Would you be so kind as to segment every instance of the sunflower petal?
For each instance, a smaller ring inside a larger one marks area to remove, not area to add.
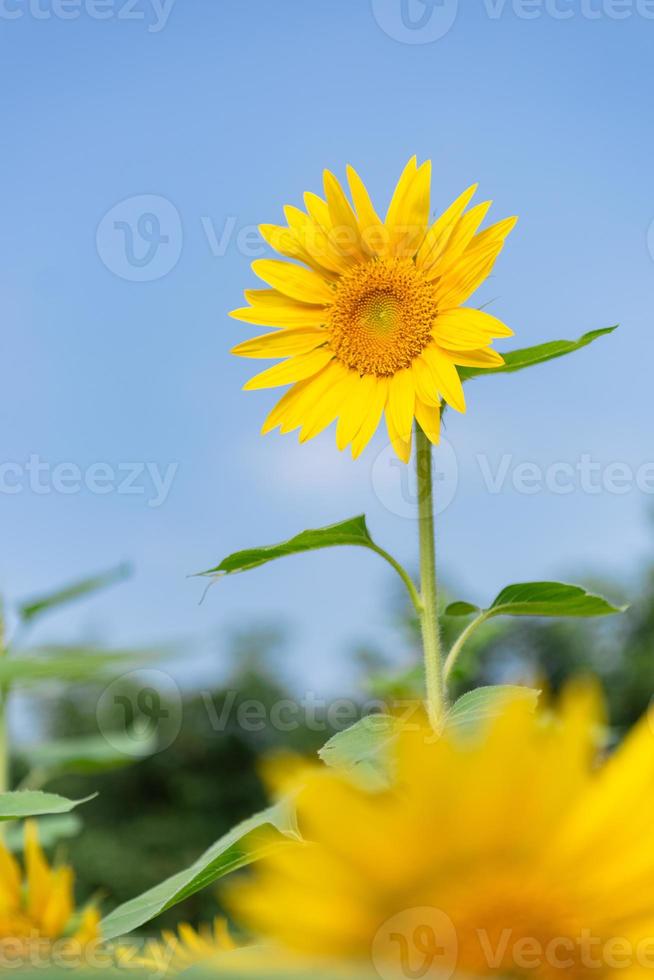
[[[307,353],[298,355],[273,366],[256,375],[243,386],[243,390],[255,390],[289,384],[306,379],[317,373],[333,359],[333,352],[325,348],[320,348]]]
[[[461,194],[453,203],[432,225],[427,232],[416,258],[416,264],[419,269],[427,272],[438,259],[442,253],[453,230],[478,188],[478,184],[474,184]]]
[[[461,351],[448,349],[448,355],[455,365],[465,367],[493,368],[498,367],[504,364],[504,359],[500,353],[491,348],[487,347],[479,350],[469,350]]]
[[[377,378],[364,419],[360,428],[354,437],[351,444],[351,451],[353,459],[357,459],[369,443],[379,424],[387,401],[388,393],[388,382],[386,378]]]
[[[411,432],[407,440],[403,439],[398,432],[395,426],[389,407],[387,406],[385,414],[386,424],[389,438],[397,456],[405,463],[409,463],[411,452]]]
[[[390,378],[387,412],[391,417],[395,430],[403,441],[410,441],[412,425],[414,416],[415,390],[412,371],[408,369],[402,369]]]
[[[466,411],[465,399],[462,384],[453,362],[446,353],[435,345],[429,345],[422,354],[431,371],[437,388],[444,400],[456,410],[462,413]]]
[[[373,205],[365,185],[354,168],[348,165],[347,174],[350,191],[357,215],[362,243],[369,255],[384,256],[388,253],[388,233]]]
[[[428,271],[424,269],[424,274],[429,281],[438,278],[445,278],[454,267],[469,245],[493,202],[487,201],[474,206],[459,219],[448,238],[445,246],[437,261],[433,262]]]
[[[376,384],[375,376],[369,375],[359,376],[357,372],[351,371],[346,393],[339,414],[339,419],[336,432],[336,442],[339,450],[344,450],[350,443],[363,424],[367,413],[368,406]]]
[[[280,328],[323,325],[327,318],[326,306],[310,305],[298,302],[274,289],[250,289],[245,291],[245,299],[253,305],[234,310],[229,314],[232,318],[253,324]]]
[[[417,356],[412,363],[413,380],[416,393],[416,397],[432,408],[438,408],[441,404],[433,374],[428,365],[421,356]]]
[[[430,203],[431,161],[427,161],[418,169],[410,183],[407,183],[394,211],[392,223],[387,220],[387,227],[391,236],[391,251],[397,258],[410,258],[416,254],[424,239],[428,226]]]
[[[427,438],[434,444],[438,444],[440,440],[440,435],[441,413],[440,409],[427,404],[417,397],[415,407],[415,413],[417,421]]]
[[[484,311],[460,307],[439,313],[434,323],[433,334],[435,341],[440,347],[457,350],[475,349],[487,346],[496,337],[508,337],[513,335],[513,331],[499,320]]]
[[[242,343],[232,348],[231,353],[240,356],[255,358],[283,358],[311,351],[322,344],[328,339],[325,330],[319,328],[307,327],[273,332],[256,337]]]
[[[332,239],[344,255],[357,260],[362,261],[366,256],[361,244],[359,228],[355,214],[337,178],[330,171],[325,170],[323,174],[325,194],[327,200],[331,222],[330,230]]]
[[[333,301],[334,293],[328,283],[313,270],[279,260],[271,259],[257,259],[252,264],[252,270],[262,279],[275,289],[292,298],[297,300],[315,304],[329,304]]]

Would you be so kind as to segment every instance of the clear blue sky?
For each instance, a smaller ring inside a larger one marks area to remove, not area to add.
[[[389,578],[375,556],[350,551],[297,558],[220,584],[198,607],[201,585],[185,577],[238,548],[277,539],[365,511],[376,538],[408,564],[415,558],[417,532],[397,486],[397,469],[375,461],[385,445],[383,433],[356,465],[336,452],[332,432],[301,448],[292,436],[259,438],[259,426],[276,393],[240,393],[252,365],[229,357],[228,349],[250,331],[226,316],[249,284],[250,226],[279,219],[283,203],[299,203],[304,189],[319,190],[322,169],[356,165],[381,205],[409,155],[434,159],[434,208],[442,207],[474,180],[495,203],[493,215],[520,214],[518,227],[480,299],[514,327],[519,347],[621,322],[620,332],[575,356],[517,376],[476,381],[469,389],[469,414],[448,420],[447,435],[458,460],[459,489],[439,522],[440,565],[471,599],[484,600],[509,581],[633,569],[650,547],[647,512],[653,496],[634,486],[626,492],[518,493],[512,480],[519,463],[625,462],[634,470],[653,459],[651,373],[654,262],[647,245],[653,215],[651,106],[654,23],[645,3],[614,5],[605,0],[521,6],[496,0],[430,8],[412,0],[409,15],[428,21],[423,33],[402,26],[400,0],[178,0],[163,13],[152,2],[5,0],[0,5],[1,200],[0,311],[2,345],[1,450],[4,485],[23,480],[18,493],[0,492],[0,587],[14,598],[130,558],[137,568],[133,582],[51,619],[47,635],[71,638],[93,632],[116,644],[182,637],[220,661],[221,631],[241,619],[288,618],[295,622],[291,667],[319,687],[335,683],[352,641],[385,634]],[[160,507],[147,506],[155,493],[35,492],[23,466],[32,455],[51,468],[68,462],[86,476],[92,464],[177,466],[170,494]],[[489,494],[476,457],[484,452],[494,473],[504,454],[511,456],[502,492]],[[160,225],[141,224],[145,237],[169,236],[152,263],[133,226],[142,211],[158,214]],[[125,244],[131,235],[137,264],[126,264]]]

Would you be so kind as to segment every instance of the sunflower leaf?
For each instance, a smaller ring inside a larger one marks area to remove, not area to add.
[[[105,572],[69,584],[53,592],[35,597],[20,604],[18,608],[19,615],[24,622],[30,622],[41,615],[67,603],[83,598],[105,588],[123,581],[131,575],[131,566],[122,564]]]
[[[531,710],[535,710],[541,692],[536,689],[513,685],[496,685],[481,687],[467,693],[457,700],[447,713],[446,720],[446,727],[468,728],[480,722],[499,716],[509,702],[523,701]]]
[[[321,528],[305,530],[287,541],[278,544],[247,549],[233,553],[225,558],[217,566],[196,574],[200,577],[209,577],[215,581],[225,576],[257,568],[279,558],[310,551],[339,546],[354,546],[368,548],[389,563],[402,579],[416,608],[420,609],[420,599],[417,589],[410,576],[403,567],[373,540],[368,531],[365,515],[359,515],[353,518]]]
[[[110,940],[126,934],[143,925],[165,910],[172,907],[230,872],[246,866],[269,853],[271,849],[300,838],[295,819],[294,806],[287,801],[283,801],[237,826],[215,843],[190,866],[145,892],[114,909],[101,923],[101,932],[104,940]]]
[[[562,340],[548,342],[531,347],[503,353],[504,363],[496,367],[484,368],[460,367],[458,371],[462,381],[466,381],[478,377],[489,375],[510,373],[572,353],[588,345],[600,337],[610,334],[617,329],[616,325],[606,328],[598,329],[585,334],[575,341]]]
[[[502,590],[487,609],[482,611],[468,603],[456,602],[446,608],[445,614],[453,616],[464,615],[477,611],[485,621],[493,617],[506,615],[517,616],[556,617],[591,617],[615,614],[626,611],[627,606],[615,606],[603,597],[590,593],[578,586],[555,582],[531,582],[510,585]]]
[[[387,784],[387,767],[385,763],[385,755],[398,734],[400,726],[399,720],[388,714],[371,714],[361,719],[349,728],[334,735],[319,751],[319,756],[326,765],[340,769],[359,778],[370,788]]]
[[[0,820],[13,820],[49,814],[59,814],[68,813],[77,806],[93,799],[98,794],[93,794],[85,798],[77,800],[71,800],[56,794],[30,790],[0,793]]]

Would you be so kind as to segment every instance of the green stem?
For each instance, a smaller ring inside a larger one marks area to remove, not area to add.
[[[435,730],[439,730],[446,707],[437,601],[437,588],[432,477],[432,457],[431,444],[420,427],[416,422],[416,465],[419,519],[420,565],[422,609],[420,618],[422,633],[427,692],[427,706],[430,722]]]
[[[470,637],[480,626],[484,624],[489,617],[489,612],[483,612],[472,620],[464,630],[462,631],[453,645],[446,659],[444,669],[444,676],[446,682],[449,677],[451,672],[465,644]]]
[[[1,684],[0,689],[0,792],[4,793],[9,790],[9,744],[7,711],[9,690],[7,684]],[[4,620],[0,608],[0,657],[5,657],[8,651],[5,640]]]
[[[376,545],[372,545],[372,550],[386,560],[399,575],[404,583],[406,587],[418,617],[422,616],[423,606],[419,592],[414,583],[411,577],[407,572],[390,554],[380,547]]]

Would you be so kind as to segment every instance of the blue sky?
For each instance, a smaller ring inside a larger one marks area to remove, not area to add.
[[[470,2],[428,7],[410,0],[408,13],[422,29],[402,26],[400,0],[219,0],[135,0],[1,0],[0,8],[2,224],[0,306],[3,369],[0,518],[0,586],[10,600],[129,558],[136,565],[133,581],[52,618],[42,635],[64,639],[96,634],[113,643],[183,640],[175,671],[183,678],[221,661],[224,631],[238,622],[288,618],[295,624],[288,669],[318,690],[338,683],[353,641],[381,637],[388,643],[388,571],[373,555],[347,551],[300,557],[219,584],[199,607],[200,585],[187,577],[238,548],[276,540],[365,511],[375,537],[409,565],[416,555],[416,526],[381,434],[356,465],[336,451],[332,431],[301,448],[293,436],[260,438],[257,431],[275,393],[240,393],[252,365],[229,357],[228,349],[250,331],[226,316],[254,280],[249,269],[255,223],[279,220],[284,203],[299,203],[304,189],[319,190],[322,169],[356,165],[381,207],[409,155],[433,159],[435,210],[477,180],[497,217],[518,213],[521,220],[490,281],[477,296],[515,329],[519,347],[621,322],[621,331],[572,357],[519,375],[473,382],[467,417],[449,415],[441,465],[443,497],[452,495],[455,464],[459,487],[439,519],[440,568],[472,599],[484,601],[509,581],[633,572],[650,547],[647,513],[654,491],[650,363],[654,261],[647,242],[654,211],[652,188],[651,69],[654,11],[646,0]],[[599,466],[600,491],[588,493],[574,477],[570,492],[553,492],[556,463],[575,467],[584,456]],[[536,464],[544,482],[530,493],[520,492],[521,463]],[[173,480],[161,506],[144,464]],[[25,467],[31,457],[43,465],[45,493]],[[616,493],[616,463],[627,465],[626,491]],[[138,264],[125,260],[130,241]],[[501,484],[489,493],[488,474]]]

